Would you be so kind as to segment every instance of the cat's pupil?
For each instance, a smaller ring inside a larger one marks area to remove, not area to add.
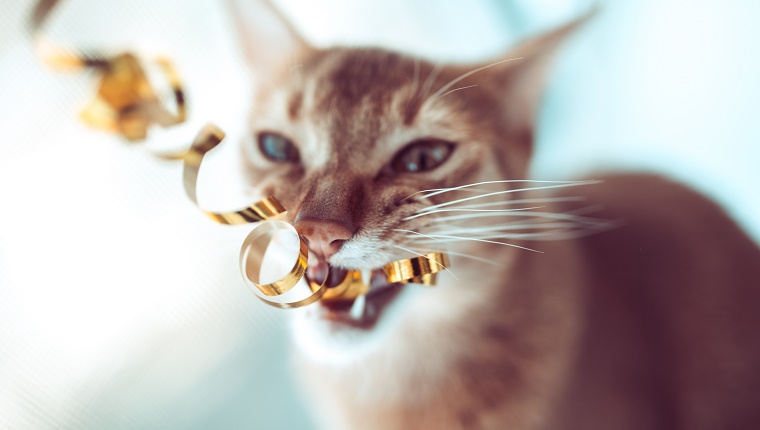
[[[449,157],[454,145],[449,142],[438,140],[422,140],[413,142],[400,151],[393,160],[392,166],[395,171],[400,172],[419,172],[431,170],[439,166]]]
[[[270,160],[278,163],[293,162],[297,162],[299,159],[299,153],[296,147],[290,140],[283,136],[275,133],[263,132],[258,135],[258,142],[259,148],[263,155]]]

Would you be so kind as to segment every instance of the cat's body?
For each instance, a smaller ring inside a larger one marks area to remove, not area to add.
[[[302,360],[302,376],[309,381],[310,397],[336,423],[344,423],[346,428],[378,429],[401,428],[488,428],[588,430],[597,429],[752,429],[760,425],[760,250],[715,204],[682,186],[653,176],[626,175],[605,178],[605,183],[585,192],[590,202],[605,204],[606,217],[625,220],[623,225],[604,233],[570,241],[545,243],[542,254],[520,252],[511,264],[473,283],[457,283],[453,288],[481,289],[490,297],[452,326],[442,325],[426,334],[406,332],[407,339],[391,341],[387,347],[416,347],[417,358],[401,357],[389,364],[399,353],[383,351],[365,361],[338,365]],[[457,354],[444,371],[425,372],[436,365],[440,353],[450,354],[453,347]],[[499,250],[485,248],[483,256]]]
[[[482,66],[437,66],[388,51],[343,48],[319,50],[308,46],[271,10],[254,2],[236,10],[249,58],[259,81],[250,128],[259,145],[244,144],[250,182],[257,195],[274,195],[291,210],[289,216],[316,256],[309,262],[338,269],[376,270],[392,259],[407,258],[430,248],[451,253],[452,272],[441,274],[436,288],[374,286],[361,318],[349,318],[344,311],[319,304],[300,311],[295,327],[299,369],[308,389],[307,401],[329,429],[457,428],[512,429],[739,429],[760,427],[760,348],[754,334],[760,332],[760,250],[718,207],[689,189],[655,177],[636,175],[607,176],[601,183],[549,184],[523,181],[530,161],[534,111],[548,52],[576,27],[569,26],[523,45],[511,56]],[[544,190],[515,191],[546,186],[562,191],[551,197]],[[502,182],[455,188],[495,180]]]

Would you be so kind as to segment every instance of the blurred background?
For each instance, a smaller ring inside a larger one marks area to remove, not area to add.
[[[225,227],[207,221],[182,194],[180,165],[154,159],[142,147],[85,127],[76,116],[93,94],[97,82],[90,72],[59,73],[43,66],[33,54],[27,21],[34,3],[30,0],[0,0],[0,351],[0,428],[18,429],[91,428],[190,429],[221,428],[313,428],[306,407],[289,372],[288,312],[264,306],[245,288],[237,268],[238,247],[251,227]],[[760,93],[760,3],[743,0],[607,0],[595,20],[563,48],[549,79],[540,115],[534,178],[555,180],[614,169],[656,171],[693,185],[722,204],[757,240],[760,236]],[[151,133],[147,146],[184,145],[206,121],[220,124],[232,141],[243,139],[249,84],[229,17],[223,1],[63,0],[51,16],[46,33],[70,45],[113,54],[127,49],[147,56],[167,55],[175,62],[186,83],[191,118],[184,125]],[[279,0],[275,1],[309,41],[317,45],[377,45],[406,51],[436,61],[483,61],[527,37],[545,31],[589,10],[590,0],[479,0],[475,1],[333,0]],[[201,176],[199,199],[209,209],[230,209],[247,203],[238,181],[231,180],[238,165],[233,144],[227,144],[210,156]]]

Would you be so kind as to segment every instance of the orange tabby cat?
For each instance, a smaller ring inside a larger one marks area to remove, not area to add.
[[[261,196],[276,195],[315,254],[308,275],[317,278],[330,273],[332,283],[347,269],[365,270],[374,285],[364,304],[316,305],[298,311],[294,329],[299,351],[298,365],[314,412],[328,429],[638,429],[760,429],[760,250],[716,205],[685,187],[658,177],[632,174],[600,175],[602,182],[545,183],[524,181],[531,158],[534,112],[550,52],[578,25],[572,24],[524,44],[501,59],[482,65],[437,65],[385,50],[344,48],[316,49],[306,44],[274,10],[260,3],[241,1],[232,8],[257,85],[249,124],[253,140],[242,145],[251,185]],[[381,268],[386,262],[434,250],[450,252],[453,273],[440,275],[438,287],[384,285]]]

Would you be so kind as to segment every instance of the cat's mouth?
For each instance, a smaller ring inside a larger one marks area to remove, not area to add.
[[[337,324],[362,329],[371,329],[377,322],[386,306],[391,303],[401,290],[404,285],[399,283],[389,283],[384,269],[380,268],[372,270],[363,270],[363,281],[370,286],[368,291],[362,296],[331,300],[321,300],[318,312],[319,317]],[[322,260],[318,260],[312,264],[315,259],[311,259],[306,274],[307,279],[320,283],[327,277],[326,284],[326,296],[333,290],[342,286],[353,270],[331,266]]]

